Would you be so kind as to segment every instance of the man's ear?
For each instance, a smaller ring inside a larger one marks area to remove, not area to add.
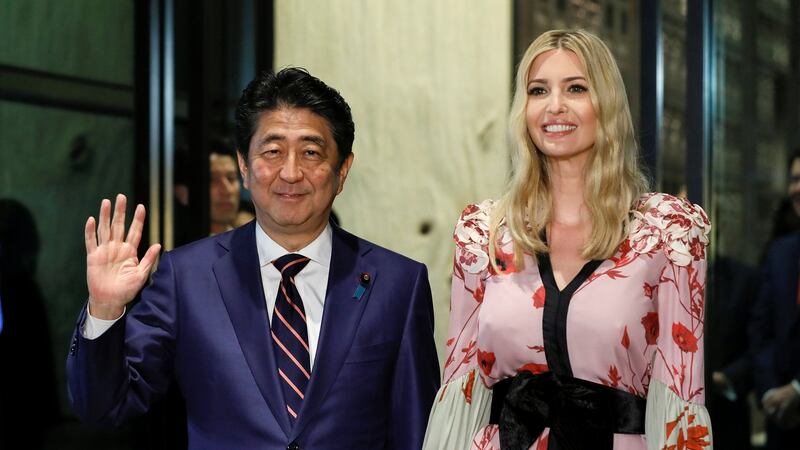
[[[247,161],[242,157],[242,153],[237,150],[237,157],[239,169],[243,182],[245,188],[249,190],[248,170]]]
[[[344,184],[346,180],[348,174],[353,162],[354,154],[351,152],[345,159],[340,166],[338,170],[338,175],[339,181],[337,189],[337,195],[342,192]]]

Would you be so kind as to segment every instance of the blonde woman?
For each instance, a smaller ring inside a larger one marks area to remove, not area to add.
[[[646,181],[640,170],[625,88],[613,56],[601,40],[588,32],[555,30],[544,33],[529,46],[519,65],[510,117],[513,173],[505,196],[465,208],[453,233],[456,244],[450,318],[443,382],[431,413],[424,448],[429,449],[618,449],[711,448],[710,420],[704,406],[703,363],[703,312],[706,265],[705,252],[710,225],[702,208],[667,194],[645,193]]]

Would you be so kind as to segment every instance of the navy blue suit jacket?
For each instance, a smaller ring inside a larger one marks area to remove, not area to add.
[[[800,268],[800,233],[795,233],[775,240],[766,253],[762,269],[760,290],[753,318],[751,335],[753,340],[755,369],[754,376],[757,392],[760,398],[768,389],[786,384],[794,378],[800,378],[800,322],[800,308],[797,303]]]
[[[290,427],[275,363],[255,241],[255,221],[231,232],[205,239],[164,254],[150,286],[143,290],[139,301],[124,318],[96,340],[84,340],[79,331],[85,319],[85,309],[79,318],[68,358],[69,391],[74,412],[85,421],[116,424],[143,412],[176,380],[186,400],[189,446],[193,449],[294,449],[420,449],[429,413],[439,382],[439,369],[433,337],[433,318],[430,288],[425,266],[334,227],[331,264],[318,348],[310,382],[295,427]],[[364,272],[372,278],[359,299],[354,294]]]

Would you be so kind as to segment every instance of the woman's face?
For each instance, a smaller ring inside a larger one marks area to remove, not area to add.
[[[535,146],[551,160],[569,160],[578,157],[585,157],[594,146],[596,134],[596,115],[591,100],[585,69],[573,51],[561,49],[554,49],[541,54],[534,60],[529,71],[527,89],[526,119],[528,132]]]

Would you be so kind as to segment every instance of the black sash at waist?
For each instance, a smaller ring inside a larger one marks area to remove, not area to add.
[[[578,450],[590,449],[611,450],[613,446],[613,433],[644,434],[645,399],[624,391],[600,384],[571,377],[557,376],[552,371],[534,375],[529,372],[522,372],[497,383],[493,387],[490,423],[499,425],[501,449],[506,450],[527,450],[546,427],[550,428],[549,449]]]

